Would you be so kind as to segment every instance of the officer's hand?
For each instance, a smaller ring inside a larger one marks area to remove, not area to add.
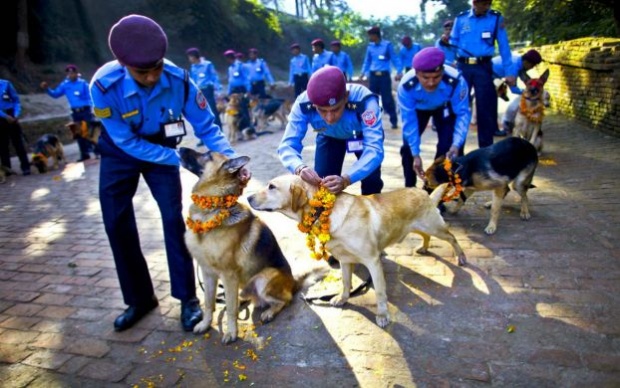
[[[513,76],[508,76],[504,78],[506,82],[509,86],[515,86],[516,84],[516,78]]]
[[[455,146],[451,146],[449,150],[446,154],[446,158],[451,159],[452,159],[458,156],[459,150]]]
[[[350,183],[348,176],[343,176],[331,175],[326,177],[321,181],[321,185],[327,188],[332,194],[337,194],[344,190]]]
[[[316,172],[316,171],[309,167],[304,167],[299,173],[299,175],[304,181],[313,185],[317,186],[321,184],[321,179]]]
[[[40,84],[40,88],[43,89],[47,89],[48,87],[48,83],[44,81],[43,80]]]
[[[252,175],[248,168],[244,167],[240,170],[238,176],[242,185],[246,185],[249,180],[251,179],[251,175]]]
[[[425,174],[424,172],[422,158],[421,160],[420,156],[415,156],[414,159],[413,164],[413,168],[417,176],[421,178],[421,179],[425,179]]]

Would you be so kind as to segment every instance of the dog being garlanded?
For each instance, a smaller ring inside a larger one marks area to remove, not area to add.
[[[484,232],[491,235],[496,232],[498,220],[504,198],[510,190],[509,185],[511,181],[513,188],[521,197],[521,208],[520,215],[523,220],[528,220],[530,216],[527,193],[528,189],[533,187],[532,182],[538,163],[538,157],[537,152],[533,145],[526,140],[515,137],[510,137],[487,147],[475,150],[463,156],[454,158],[451,163],[451,175],[444,168],[445,157],[438,158],[425,172],[426,179],[425,188],[430,191],[442,183],[451,182],[450,176],[458,176],[462,182],[463,192],[456,207],[452,212],[457,212],[467,198],[477,191],[493,191],[491,206],[490,220]]]
[[[387,247],[404,239],[412,231],[422,236],[423,241],[417,252],[424,253],[428,250],[431,235],[448,242],[453,248],[459,265],[466,264],[466,257],[456,239],[449,231],[437,208],[446,185],[442,185],[430,196],[421,189],[413,188],[400,189],[392,192],[367,196],[354,195],[344,192],[338,194],[331,210],[329,225],[330,238],[326,245],[327,249],[340,261],[343,281],[343,289],[341,294],[331,299],[330,303],[335,306],[343,306],[350,297],[353,264],[362,264],[369,270],[376,293],[377,303],[376,323],[381,327],[385,327],[390,321],[387,298],[386,285],[381,259],[381,252]],[[255,210],[277,211],[301,223],[311,215],[312,201],[319,188],[307,183],[295,175],[284,175],[270,181],[268,187],[247,198],[250,204]]]
[[[40,173],[45,173],[49,170],[48,160],[52,158],[52,169],[58,169],[60,160],[61,162],[66,163],[63,146],[59,139],[55,135],[45,134],[39,138],[35,144],[31,164],[35,166]]]
[[[544,96],[545,94],[544,87],[549,75],[548,68],[538,79],[526,78],[526,87],[520,98],[520,104],[515,121],[514,136],[520,137],[529,141],[533,144],[539,154],[543,148],[543,133],[541,128],[544,115]]]
[[[215,308],[218,277],[222,282],[225,292],[227,319],[227,326],[221,342],[229,343],[238,339],[237,319],[239,307],[239,298],[252,301],[255,306],[266,309],[261,313],[260,320],[269,323],[292,299],[294,294],[302,287],[310,272],[295,278],[271,230],[243,204],[236,202],[250,177],[244,167],[250,159],[244,156],[232,159],[215,152],[200,153],[187,148],[180,148],[182,165],[200,178],[191,191],[193,203],[190,208],[185,239],[188,249],[201,268],[204,280],[205,300],[205,317],[194,328],[194,333],[202,333],[209,329]]]

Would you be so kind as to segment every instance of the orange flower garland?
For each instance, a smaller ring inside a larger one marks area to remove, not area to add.
[[[39,158],[47,165],[48,163],[48,159],[43,153],[39,152],[32,155],[32,159]]]
[[[458,197],[464,189],[461,185],[462,181],[458,173],[452,173],[452,163],[450,159],[446,158],[443,163],[443,167],[447,174],[449,179],[449,183],[448,187],[453,187],[454,190],[443,195],[442,200],[443,202],[447,202],[452,200]]]
[[[528,108],[526,102],[526,98],[522,95],[520,102],[520,113],[524,115],[529,121],[536,123],[541,123],[544,117],[544,112],[545,108],[543,104],[539,104],[533,108]]]
[[[309,202],[310,210],[302,214],[302,221],[297,225],[300,231],[307,234],[306,239],[307,245],[311,252],[311,257],[317,260],[327,260],[329,256],[325,246],[327,242],[331,240],[330,229],[330,217],[332,209],[336,200],[336,196],[328,191],[325,187],[320,187]],[[324,208],[318,218],[315,217],[318,208]],[[319,243],[319,251],[316,250],[316,239]]]
[[[203,210],[214,209],[221,209],[216,215],[209,220],[205,221],[196,221],[189,217],[186,220],[186,225],[196,234],[206,233],[218,227],[230,216],[230,212],[228,209],[234,206],[237,202],[239,196],[231,195],[227,195],[222,197],[208,196],[200,196],[194,193],[191,197],[194,204]]]

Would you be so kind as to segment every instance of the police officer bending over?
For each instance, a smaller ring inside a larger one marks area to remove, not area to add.
[[[100,197],[103,219],[113,254],[124,300],[129,307],[113,322],[117,332],[129,328],[158,305],[146,261],[141,250],[132,201],[141,175],[158,204],[162,218],[166,250],[171,281],[171,295],[181,301],[181,322],[184,330],[189,331],[203,318],[196,294],[193,261],[184,243],[185,224],[182,215],[182,190],[179,171],[180,159],[175,147],[179,138],[185,134],[182,115],[191,123],[196,134],[210,150],[234,157],[234,152],[218,127],[214,123],[214,117],[204,96],[193,82],[189,81],[187,73],[164,59],[167,46],[167,36],[155,21],[141,15],[130,15],[123,18],[110,29],[109,46],[117,60],[109,62],[97,71],[90,86],[96,114],[102,121],[104,126],[99,144],[101,149]]]
[[[405,74],[398,88],[398,100],[403,123],[403,145],[401,149],[401,155],[406,187],[414,187],[416,183],[416,175],[424,178],[423,164],[420,155],[420,149],[421,137],[431,117],[437,129],[438,142],[436,150],[435,158],[445,155],[450,158],[463,154],[463,148],[466,138],[471,115],[468,98],[468,86],[461,74],[454,68],[444,64],[445,58],[443,51],[435,47],[429,47],[422,50],[414,56],[412,64],[413,69]]]

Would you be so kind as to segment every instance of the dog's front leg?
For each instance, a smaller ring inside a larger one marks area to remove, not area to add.
[[[222,277],[225,293],[227,324],[222,340],[222,344],[228,344],[237,340],[238,331],[237,322],[239,306],[238,304],[239,280],[234,276],[229,276]]]
[[[382,266],[379,260],[375,260],[367,265],[369,271],[373,282],[377,301],[377,311],[376,322],[379,327],[384,328],[389,324],[390,320],[387,297],[385,279]]]
[[[503,201],[503,199],[507,192],[507,187],[502,187],[494,190],[493,193],[490,215],[490,219],[489,223],[485,229],[485,233],[489,235],[494,234],[497,228],[497,224],[501,209]]]
[[[343,285],[343,289],[341,294],[333,297],[330,301],[331,306],[343,306],[348,300],[350,296],[350,292],[352,284],[352,276],[353,264],[340,262],[341,268]]]
[[[202,321],[195,326],[193,330],[194,334],[200,334],[205,332],[209,329],[211,324],[216,302],[216,292],[218,277],[216,274],[210,273],[203,269],[202,270],[204,285],[204,294],[205,312]]]

